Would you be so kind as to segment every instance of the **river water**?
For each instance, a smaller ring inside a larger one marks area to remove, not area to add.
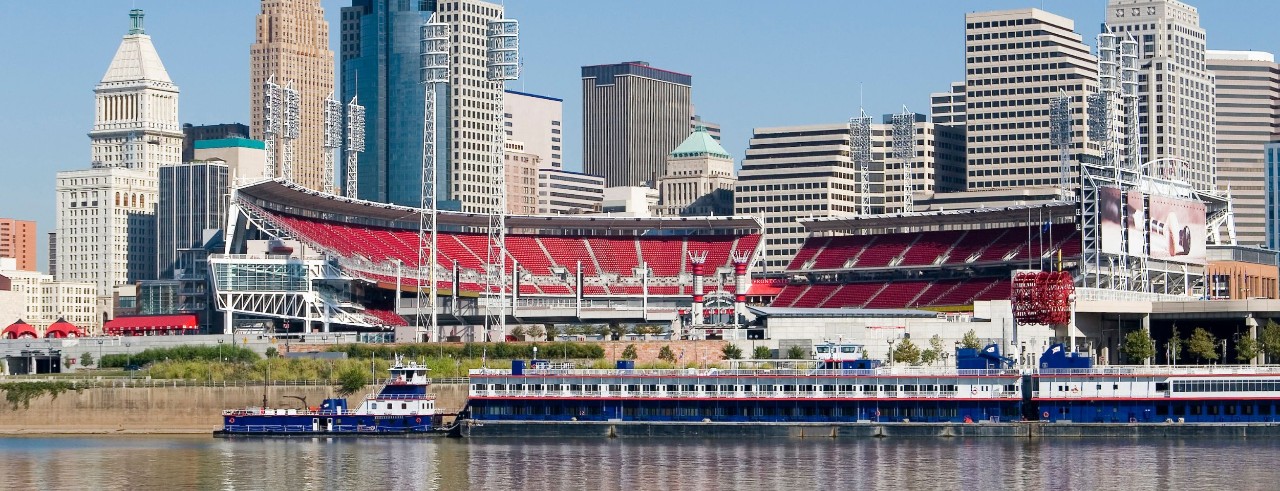
[[[734,440],[592,440],[276,439],[219,440],[202,436],[115,436],[107,437],[0,437],[0,489],[377,489],[505,490],[528,489],[685,489],[714,490],[789,489],[801,490],[868,489],[1109,489],[1113,490],[1168,489],[1280,489],[1280,440],[1240,440],[1106,439],[1035,441],[1016,439]]]

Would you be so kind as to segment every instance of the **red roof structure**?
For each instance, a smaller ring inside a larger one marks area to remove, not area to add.
[[[186,334],[194,334],[198,329],[198,320],[195,314],[177,314],[175,315],[153,315],[120,317],[107,321],[103,327],[105,334],[115,336],[175,335]]]
[[[20,319],[7,327],[0,332],[0,336],[4,339],[35,338],[39,337],[35,328]]]
[[[81,329],[60,317],[56,322],[50,325],[47,329],[44,337],[49,338],[83,337],[84,333]]]

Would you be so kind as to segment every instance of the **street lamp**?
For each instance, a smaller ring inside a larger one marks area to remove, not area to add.
[[[97,362],[97,367],[101,368],[102,364],[103,350],[102,346],[104,341],[105,340],[100,339],[96,340],[99,347],[99,356]]]
[[[219,339],[217,340],[219,352],[219,362],[221,363],[224,361],[222,357],[222,352],[221,348],[224,341],[223,339]]]
[[[124,345],[126,349],[127,362],[126,363],[126,369],[129,373],[129,378],[132,379],[132,370],[130,370],[131,366],[131,352],[129,349],[132,343],[128,342],[125,342]]]
[[[893,363],[893,345],[896,340],[891,338],[887,340],[889,348],[888,355],[888,362],[891,366]]]

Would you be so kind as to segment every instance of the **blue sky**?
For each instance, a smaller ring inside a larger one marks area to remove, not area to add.
[[[580,66],[634,60],[693,75],[693,99],[699,114],[723,126],[723,145],[740,160],[753,128],[843,121],[858,111],[859,100],[873,116],[902,108],[927,113],[929,95],[963,78],[963,20],[965,12],[1035,7],[1070,18],[1090,46],[1104,15],[1105,0],[896,0],[888,3],[859,0],[612,0],[508,0],[508,16],[521,21],[524,74],[508,88],[562,98],[565,102],[566,167],[580,169]],[[0,216],[39,221],[41,269],[48,263],[44,234],[54,229],[54,173],[88,166],[88,132],[92,123],[92,88],[102,76],[128,24],[127,10],[136,6],[146,11],[146,26],[170,74],[181,89],[180,120],[195,124],[249,122],[248,49],[253,40],[258,0],[65,0],[4,2],[4,29],[0,29],[0,87],[8,101],[0,110]],[[1199,9],[1211,49],[1280,51],[1280,32],[1273,27],[1280,14],[1280,0],[1190,0]],[[321,0],[336,41],[339,9],[350,0]]]

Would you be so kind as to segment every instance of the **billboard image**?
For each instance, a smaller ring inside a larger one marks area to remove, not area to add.
[[[1140,256],[1145,255],[1143,228],[1147,223],[1144,216],[1144,197],[1142,193],[1137,191],[1126,192],[1125,224],[1128,239],[1127,246],[1127,255],[1132,256]]]
[[[1124,215],[1122,207],[1123,203],[1121,199],[1122,193],[1118,187],[1098,187],[1100,203],[1100,213],[1101,217],[1099,235],[1100,253],[1121,254],[1123,250],[1122,234],[1123,228],[1122,218]]]
[[[1204,204],[1195,200],[1152,195],[1149,201],[1149,216],[1150,257],[1154,259],[1160,259],[1197,264],[1205,264],[1207,235],[1206,226],[1206,209]]]

